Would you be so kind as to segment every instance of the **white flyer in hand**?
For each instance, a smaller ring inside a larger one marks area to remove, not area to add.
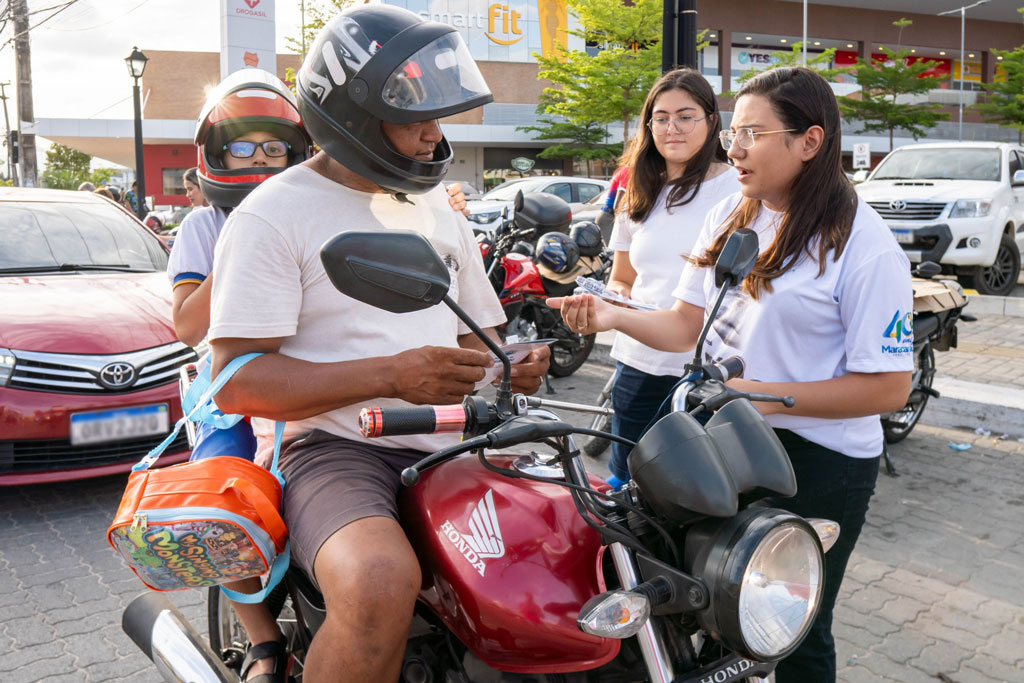
[[[530,341],[512,343],[500,347],[513,365],[522,362],[534,350],[542,346],[546,346],[556,341],[555,339],[542,339]],[[502,376],[502,364],[500,359],[490,351],[488,355],[493,359],[493,365],[485,371],[485,377],[476,383],[474,389],[479,390]]]
[[[616,292],[608,290],[603,282],[595,279],[578,276],[576,282],[578,286],[575,292],[577,294],[588,293],[613,303],[621,304],[634,309],[646,311],[658,310],[657,306],[653,306],[621,295]]]

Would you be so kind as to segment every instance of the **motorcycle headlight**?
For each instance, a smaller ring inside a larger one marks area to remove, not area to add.
[[[16,360],[12,352],[6,349],[0,348],[0,386],[5,386],[9,378],[13,372]]]
[[[815,530],[801,517],[779,510],[763,508],[749,508],[728,520],[708,520],[696,534],[688,534],[687,546],[696,548],[692,573],[704,581],[710,591],[710,605],[698,615],[698,623],[732,650],[758,661],[774,661],[785,657],[800,644],[817,614],[823,585],[823,552]]]
[[[991,206],[991,201],[979,199],[963,199],[955,202],[950,214],[950,218],[971,218],[988,216]]]

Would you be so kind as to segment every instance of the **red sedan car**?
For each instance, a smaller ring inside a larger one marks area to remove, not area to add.
[[[166,247],[130,213],[110,201],[90,193],[36,189],[0,188],[0,486],[77,479],[125,472],[168,434],[181,413],[177,379],[180,365],[197,360],[196,351],[176,339],[171,320],[171,292],[165,273],[168,255]],[[161,458],[160,464],[182,462],[189,455],[184,431]]]

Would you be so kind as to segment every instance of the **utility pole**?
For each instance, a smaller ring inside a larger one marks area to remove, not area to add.
[[[5,126],[5,138],[7,149],[7,166],[9,170],[11,180],[13,181],[14,186],[18,186],[18,176],[16,164],[12,162],[12,145],[11,141],[7,102],[8,97],[4,89],[5,87],[10,85],[9,81],[8,83],[0,83],[0,99],[3,103]]]
[[[35,126],[32,91],[31,62],[27,0],[10,0],[11,12],[14,20],[18,122],[22,186],[29,187],[37,187],[37,166],[35,136],[33,132],[27,132],[22,128],[31,126],[30,131],[34,130]]]
[[[697,15],[696,0],[663,0],[662,68],[662,74],[677,68],[685,66],[697,69]]]

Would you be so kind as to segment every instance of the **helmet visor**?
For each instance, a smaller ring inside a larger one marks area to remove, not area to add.
[[[381,94],[385,105],[394,108],[427,113],[452,108],[491,95],[487,85],[468,49],[458,33],[452,32],[441,36],[419,50],[395,69],[386,81]]]

